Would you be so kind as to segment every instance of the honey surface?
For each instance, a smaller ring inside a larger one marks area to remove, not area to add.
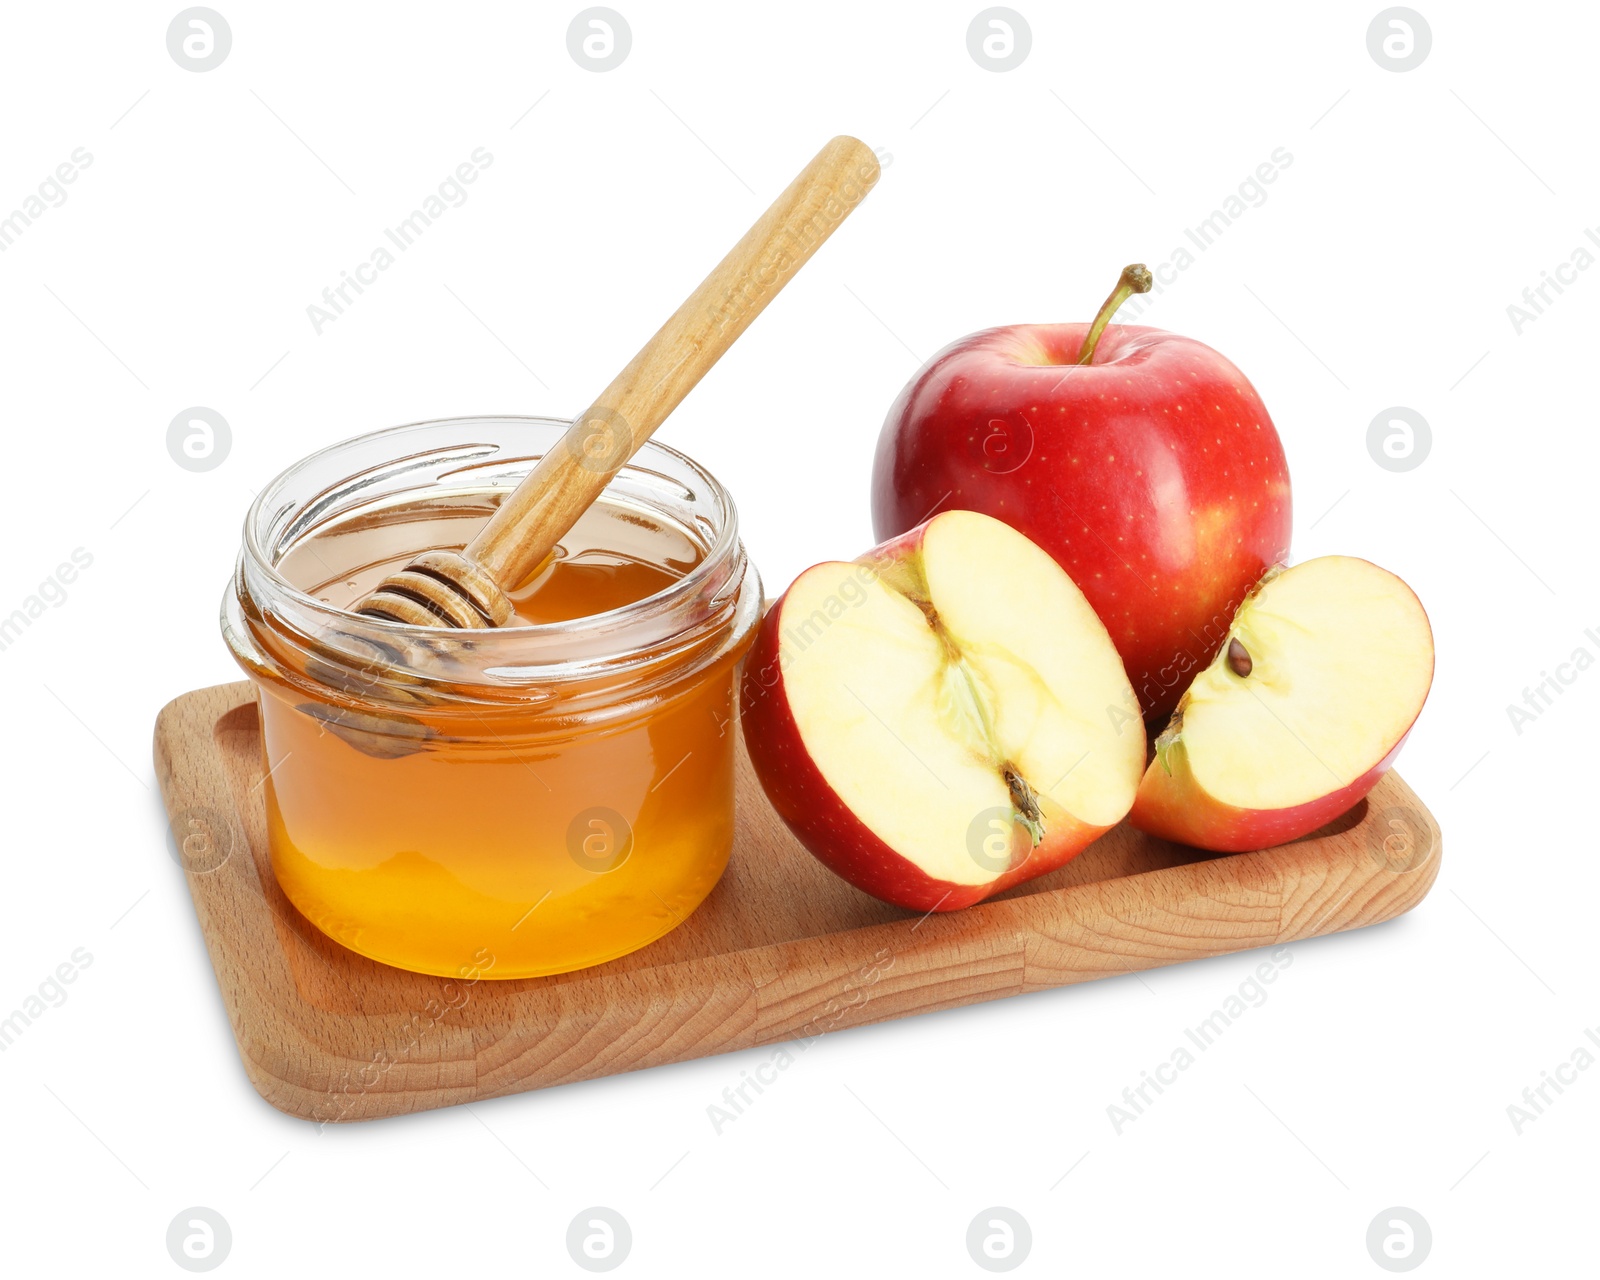
[[[516,625],[563,622],[608,611],[648,598],[691,570],[701,559],[700,549],[686,533],[630,510],[601,501],[584,514],[558,547],[554,559],[510,593],[516,612]],[[463,548],[493,509],[476,495],[464,495],[458,499],[400,515],[412,515],[377,527],[359,525],[348,530],[332,529],[297,544],[277,567],[292,584],[334,606],[349,607],[371,591],[386,577],[408,565],[421,548]]]

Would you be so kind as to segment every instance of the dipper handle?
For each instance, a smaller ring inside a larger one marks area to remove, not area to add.
[[[356,608],[356,612],[423,626],[487,627],[504,625],[513,614],[507,591],[514,589],[540,565],[633,454],[866,195],[879,178],[879,164],[872,150],[855,138],[840,135],[827,144],[506,499],[462,553],[434,550],[384,582]]]

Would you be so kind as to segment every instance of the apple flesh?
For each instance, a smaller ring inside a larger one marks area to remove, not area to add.
[[[1220,853],[1262,849],[1306,835],[1345,813],[1366,795],[1393,763],[1432,686],[1434,655],[1430,623],[1416,595],[1398,577],[1362,559],[1330,555],[1269,574],[1240,607],[1217,657],[1189,686],[1142,779],[1129,820],[1136,828],[1167,839]]]
[[[743,728],[753,764],[776,811],[809,850],[843,879],[885,901],[918,911],[955,910],[1060,866],[1127,814],[1144,767],[1147,743],[1137,701],[1107,631],[1074,583],[1044,551],[1000,521],[974,512],[950,510],[851,562],[825,562],[803,572],[766,614],[746,663],[741,700]]]
[[[1272,420],[1252,384],[1230,361],[1204,343],[1157,329],[1105,324],[1119,303],[1150,277],[1131,266],[1094,323],[1018,325],[977,332],[945,348],[906,386],[889,411],[878,442],[871,488],[875,536],[888,539],[947,507],[981,511],[1009,523],[1048,551],[1080,587],[1106,624],[1151,724],[1163,724],[1189,682],[1214,656],[1236,608],[1266,570],[1290,554],[1291,502],[1287,462]]]

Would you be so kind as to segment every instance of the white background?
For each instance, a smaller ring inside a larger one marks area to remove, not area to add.
[[[1588,781],[1600,673],[1587,673],[1518,735],[1505,709],[1600,626],[1594,570],[1594,358],[1600,270],[1588,271],[1518,336],[1505,312],[1597,224],[1593,6],[1418,3],[1433,28],[1431,55],[1403,75],[1378,67],[1365,43],[1378,3],[1061,5],[1015,0],[1032,28],[1032,53],[1015,71],[985,71],[966,50],[972,3],[669,4],[619,0],[634,42],[620,68],[595,74],[569,56],[565,31],[581,5],[218,3],[234,34],[228,60],[205,74],[179,68],[164,44],[177,4],[7,5],[0,59],[0,214],[17,206],[79,146],[94,162],[0,258],[0,395],[6,474],[0,614],[11,612],[77,547],[94,563],[1,658],[8,841],[0,908],[0,1013],[19,1005],[79,946],[94,962],[0,1057],[6,1270],[19,1274],[178,1274],[163,1239],[179,1209],[210,1206],[234,1231],[224,1274],[567,1273],[566,1225],[590,1204],[615,1207],[635,1235],[625,1274],[977,1273],[963,1238],[980,1209],[1007,1205],[1032,1224],[1027,1274],[1380,1275],[1364,1244],[1373,1215],[1396,1204],[1423,1214],[1435,1238],[1423,1275],[1590,1271],[1598,1068],[1517,1133],[1506,1110],[1600,1023],[1591,905],[1599,888]],[[251,492],[309,450],[387,424],[484,411],[571,414],[582,408],[826,137],[851,131],[893,156],[878,190],[662,430],[662,438],[708,464],[741,500],[746,540],[774,594],[807,564],[866,549],[870,455],[885,409],[920,361],[965,332],[1000,322],[1087,320],[1126,261],[1160,262],[1279,146],[1294,164],[1142,317],[1216,345],[1251,376],[1278,423],[1294,474],[1296,558],[1338,551],[1375,558],[1414,584],[1437,630],[1437,683],[1401,767],[1446,831],[1444,869],[1430,898],[1398,923],[1300,945],[1271,993],[1119,1137],[1105,1109],[1247,977],[1262,956],[1230,957],[825,1037],[720,1136],[706,1112],[765,1049],[408,1118],[320,1131],[268,1108],[245,1081],[181,874],[169,857],[148,747],[156,710],[181,691],[238,678],[215,622]],[[495,157],[469,195],[319,337],[305,311],[478,146]],[[1434,434],[1424,465],[1393,475],[1367,455],[1368,422],[1393,404],[1421,412]],[[222,413],[234,437],[223,466],[191,474],[167,456],[168,422],[194,404]]]

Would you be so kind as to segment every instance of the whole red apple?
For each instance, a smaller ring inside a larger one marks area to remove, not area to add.
[[[1148,270],[1129,266],[1092,324],[1019,325],[983,330],[947,346],[906,386],[890,410],[878,443],[872,489],[875,536],[888,540],[948,508],[982,511],[1008,523],[1048,551],[1084,592],[1110,633],[1148,720],[1167,717],[1192,679],[1215,655],[1241,602],[1269,567],[1288,557],[1291,529],[1290,479],[1278,434],[1255,388],[1229,360],[1199,341],[1143,326],[1107,326],[1126,297],[1151,287]]]

